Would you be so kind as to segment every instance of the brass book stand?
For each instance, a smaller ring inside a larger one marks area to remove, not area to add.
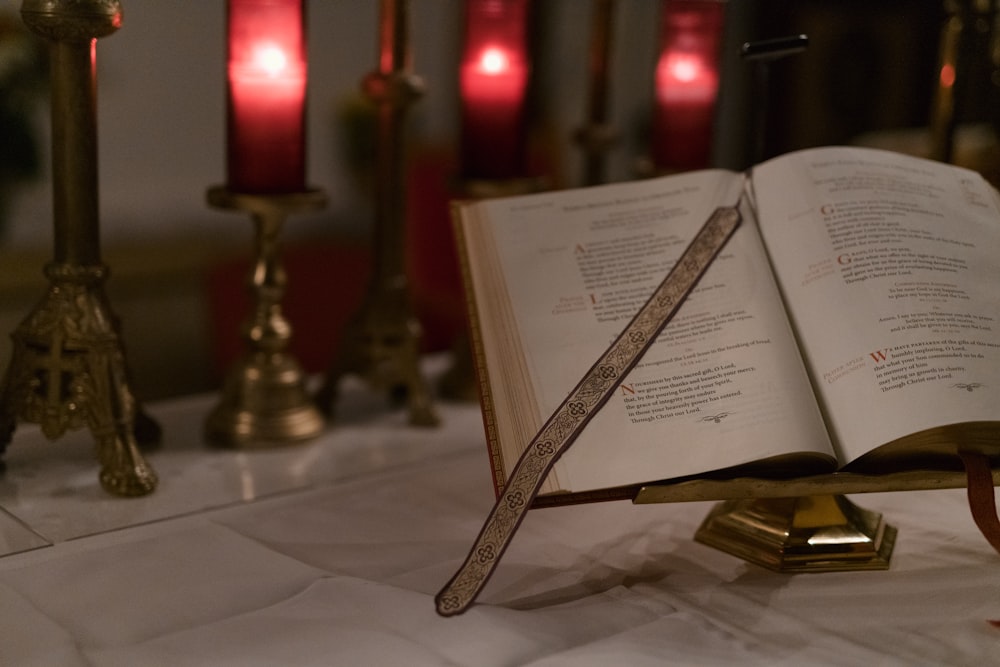
[[[719,500],[696,532],[695,540],[770,569],[783,572],[819,572],[888,569],[897,531],[879,513],[859,508],[844,494],[961,488],[967,485],[966,473],[943,471],[909,471],[881,475],[869,475],[841,472],[784,480],[741,478],[729,480],[694,480],[641,487],[632,501],[637,504]],[[1000,469],[992,472],[994,486],[1000,483]]]
[[[118,0],[24,0],[21,11],[25,25],[48,41],[51,61],[53,162],[54,260],[44,268],[50,284],[47,294],[12,334],[13,352],[0,391],[0,450],[11,440],[17,419],[40,424],[43,434],[53,440],[69,430],[88,427],[96,440],[102,488],[122,497],[149,494],[158,485],[156,476],[141,454],[136,443],[158,441],[160,427],[140,413],[130,385],[119,327],[103,289],[108,272],[100,257],[98,213],[97,129],[94,48],[97,39],[113,33],[121,26],[122,11]]]
[[[409,71],[407,1],[403,0],[382,0],[380,7],[380,67],[363,79],[362,90],[375,105],[377,113],[374,252],[373,273],[369,290],[359,312],[344,331],[342,347],[331,365],[316,401],[321,409],[333,411],[339,380],[346,374],[358,374],[376,388],[388,390],[392,399],[405,399],[408,405],[410,424],[431,427],[440,423],[433,406],[430,389],[419,370],[421,328],[412,308],[405,267],[405,144],[404,121],[410,107],[423,93],[423,81]]]
[[[567,494],[537,495],[554,464],[600,410],[666,326],[740,223],[739,205],[716,208],[661,283],[521,451],[468,554],[458,570],[435,597],[436,609],[442,617],[461,614],[472,604],[492,574],[529,508],[629,498],[638,504],[692,500],[730,499],[711,513],[696,533],[696,540],[768,568],[785,572],[809,572],[887,569],[897,531],[886,524],[880,515],[857,508],[843,494],[860,492],[957,487],[969,484],[971,514],[989,542],[1000,551],[1000,524],[996,516],[993,489],[1000,477],[1000,470],[990,469],[995,463],[983,451],[959,451],[966,474],[917,472],[888,475],[861,475],[841,472],[788,480],[747,479],[695,480]],[[979,436],[990,427],[985,423],[977,426]]]

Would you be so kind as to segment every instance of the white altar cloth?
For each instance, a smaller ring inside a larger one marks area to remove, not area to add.
[[[969,515],[963,490],[855,495],[861,506],[881,511],[900,531],[890,571],[787,575],[770,572],[691,541],[710,503],[636,506],[623,502],[532,510],[477,604],[462,617],[437,617],[432,597],[463,560],[493,500],[477,406],[443,406],[445,424],[439,429],[411,429],[401,413],[334,426],[315,443],[279,451],[219,453],[193,444],[207,401],[194,399],[152,408],[164,423],[168,443],[148,457],[162,476],[161,488],[147,500],[108,499],[97,490],[96,469],[85,457],[57,484],[46,466],[23,461],[36,455],[15,442],[0,490],[11,553],[0,560],[0,666],[140,666],[531,665],[1000,665],[1000,587],[1000,558],[979,534]],[[291,462],[296,474],[271,469],[269,486],[253,475]],[[182,482],[212,498],[188,498]],[[53,470],[67,472],[71,464],[52,462]],[[215,497],[221,484],[234,497]]]

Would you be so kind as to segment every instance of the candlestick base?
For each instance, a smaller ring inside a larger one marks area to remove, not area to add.
[[[336,401],[339,381],[344,375],[353,374],[360,376],[374,389],[387,391],[393,400],[407,402],[410,423],[416,426],[436,426],[441,422],[434,409],[430,390],[420,371],[419,364],[421,325],[413,314],[405,281],[401,279],[398,283],[374,289],[370,292],[360,311],[345,330],[341,349],[336,357],[316,398],[317,405],[332,414]]]
[[[303,373],[297,361],[287,354],[271,354],[261,351],[252,351],[230,369],[219,402],[206,419],[205,430],[206,438],[215,446],[245,449],[265,448],[307,440],[319,434],[324,427],[324,420],[307,393]]]
[[[213,187],[206,193],[209,204],[218,208],[250,213],[255,223],[256,262],[250,275],[251,291],[254,302],[253,313],[244,326],[243,334],[249,350],[230,370],[224,384],[220,401],[207,418],[205,428],[206,439],[217,446],[238,448],[260,448],[300,442],[319,435],[324,426],[324,419],[307,392],[304,373],[295,357],[286,350],[292,335],[291,325],[282,314],[281,302],[285,289],[286,277],[280,262],[278,237],[288,214],[320,209],[326,205],[326,195],[318,190],[276,195],[236,193],[222,187]]]
[[[54,263],[45,267],[50,287],[45,297],[12,334],[13,352],[0,392],[0,452],[10,442],[18,419],[39,424],[46,438],[57,439],[67,431],[88,427],[96,441],[100,483],[107,492],[122,496],[141,496],[154,491],[158,479],[139,451],[137,437],[159,438],[159,427],[144,414],[137,429],[137,403],[130,389],[124,354],[115,318],[102,288],[108,270],[102,265],[88,266]]]

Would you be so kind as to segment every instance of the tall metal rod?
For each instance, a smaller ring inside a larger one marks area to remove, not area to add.
[[[54,260],[44,268],[51,287],[40,303],[12,333],[12,357],[0,388],[0,452],[10,442],[18,419],[40,424],[42,432],[52,440],[72,429],[88,428],[96,440],[102,488],[111,493],[126,496],[144,495],[154,490],[158,479],[139,451],[138,440],[151,441],[159,438],[159,427],[141,412],[131,390],[118,323],[103,289],[108,270],[101,262],[99,234],[96,79],[96,39],[112,34],[121,26],[122,10],[118,0],[24,0],[21,12],[27,27],[48,41],[51,60]]]
[[[595,185],[604,182],[606,175],[606,154],[618,138],[618,134],[609,122],[610,66],[614,30],[615,0],[595,0],[592,17],[589,53],[587,112],[586,124],[576,133],[576,139],[584,153],[584,185]]]
[[[956,132],[970,93],[974,91],[973,84],[977,66],[989,62],[991,32],[995,30],[997,7],[997,0],[947,0],[943,3],[946,16],[941,31],[938,54],[938,74],[930,121],[930,158],[951,163],[956,159]]]
[[[407,113],[423,92],[423,82],[410,71],[408,0],[380,0],[378,68],[363,79],[362,89],[376,107],[376,168],[374,192],[375,219],[372,280],[362,308],[345,330],[342,345],[316,398],[319,408],[332,411],[341,377],[346,374],[359,374],[375,387],[388,390],[393,398],[405,398],[409,406],[409,416],[411,424],[426,426],[438,424],[429,389],[419,370],[421,328],[412,308],[405,266],[405,124]]]
[[[374,242],[375,260],[374,271],[375,279],[381,289],[392,289],[394,283],[401,278],[405,259],[403,237],[405,230],[404,180],[405,176],[405,122],[409,107],[422,92],[422,84],[408,76],[410,61],[408,50],[408,3],[394,0],[382,0],[381,8],[379,69],[365,80],[365,91],[377,105],[376,165],[379,171],[374,186],[374,209],[375,213]]]
[[[54,239],[54,261],[65,262],[86,265],[100,264],[97,148],[96,75],[96,39],[53,42],[51,47],[52,89],[52,136]]]

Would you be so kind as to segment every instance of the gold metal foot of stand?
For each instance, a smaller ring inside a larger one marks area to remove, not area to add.
[[[897,530],[884,522],[880,514],[859,508],[846,498],[844,494],[966,488],[968,481],[967,473],[959,470],[905,470],[891,473],[870,474],[841,471],[786,479],[743,477],[728,479],[696,479],[645,485],[638,490],[633,500],[635,504],[720,500],[697,532],[696,540],[768,568],[785,572],[815,572],[887,569]],[[993,467],[993,485],[1000,486],[1000,468]]]
[[[695,540],[771,570],[782,572],[822,572],[888,569],[897,530],[885,522],[880,514],[859,508],[843,495],[819,495],[788,498],[764,498],[748,500],[730,500],[719,503],[705,520],[695,535]]]
[[[286,277],[280,261],[278,239],[285,219],[290,213],[321,209],[326,203],[326,196],[319,190],[279,195],[259,195],[234,193],[223,187],[210,188],[207,196],[210,204],[219,208],[250,213],[255,223],[256,262],[251,274],[251,286],[254,299],[253,313],[243,328],[248,350],[228,373],[220,401],[206,419],[206,438],[213,444],[224,447],[255,448],[294,443],[314,437],[322,431],[326,422],[306,389],[305,376],[298,362],[287,350],[292,334],[290,325],[282,314],[281,302],[285,289]]]
[[[408,0],[380,0],[380,67],[362,81],[363,92],[375,104],[377,121],[376,152],[374,262],[372,283],[362,308],[345,332],[341,351],[331,367],[316,400],[323,409],[332,411],[341,377],[350,373],[359,374],[377,389],[389,389],[393,398],[404,398],[408,401],[411,425],[433,426],[439,423],[427,384],[421,375],[419,364],[421,326],[412,311],[404,259],[405,224],[404,207],[405,162],[404,121],[409,108],[423,93],[423,81],[409,71]]]
[[[339,381],[344,375],[355,374],[361,377],[374,389],[387,391],[391,398],[406,401],[409,412],[409,422],[416,426],[436,426],[439,422],[433,403],[431,391],[420,371],[419,362],[420,324],[410,312],[408,294],[403,287],[372,293],[358,315],[345,331],[341,350],[330,370],[315,402],[323,408],[331,410],[336,401]]]

